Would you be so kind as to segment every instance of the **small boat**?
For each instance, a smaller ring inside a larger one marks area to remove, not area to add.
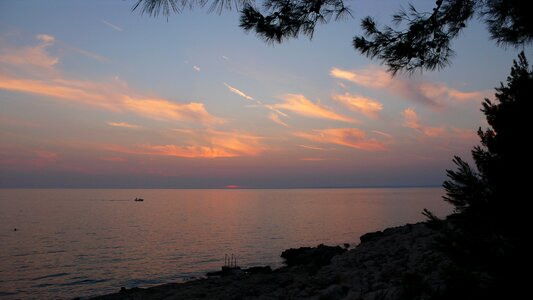
[[[137,197],[133,200],[139,202],[144,201],[144,199],[142,198],[137,198]]]

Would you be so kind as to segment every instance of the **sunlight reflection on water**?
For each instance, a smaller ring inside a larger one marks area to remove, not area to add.
[[[0,200],[0,295],[9,298],[67,298],[116,292],[122,287],[147,286],[201,276],[207,271],[218,270],[223,263],[225,254],[236,253],[241,266],[265,265],[281,266],[280,252],[290,247],[315,246],[320,243],[328,244],[357,243],[360,235],[366,232],[423,220],[421,210],[426,207],[441,217],[450,213],[452,208],[441,200],[442,188],[403,188],[399,189],[291,189],[273,190],[118,190],[108,189],[75,190],[2,190]],[[133,202],[134,197],[143,197],[145,202]]]

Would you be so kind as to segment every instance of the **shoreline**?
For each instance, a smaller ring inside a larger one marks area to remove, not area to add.
[[[361,243],[352,249],[340,251],[341,247],[319,246],[312,248],[293,249],[292,261],[286,257],[287,266],[272,270],[251,273],[242,271],[226,276],[202,278],[180,283],[169,283],[146,288],[123,289],[111,294],[78,298],[74,299],[114,300],[119,299],[281,299],[289,298],[294,299],[314,298],[319,299],[404,299],[413,293],[430,295],[446,288],[440,274],[450,263],[447,257],[433,247],[441,231],[433,229],[425,222],[408,224],[362,235],[360,239]]]

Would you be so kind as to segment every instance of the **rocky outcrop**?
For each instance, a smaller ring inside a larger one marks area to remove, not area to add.
[[[316,266],[321,266],[328,265],[333,257],[346,251],[346,249],[344,249],[339,246],[328,246],[321,244],[316,247],[301,247],[296,249],[292,248],[282,252],[281,257],[285,259],[286,266],[306,265],[310,264]]]
[[[428,299],[436,295],[445,288],[441,273],[449,264],[448,259],[433,246],[439,233],[422,223],[387,229],[378,233],[367,234],[361,237],[361,244],[347,252],[340,247],[331,247],[320,245],[315,248],[290,249],[283,253],[289,266],[268,272],[249,273],[245,272],[239,275],[196,280],[180,284],[169,284],[143,289],[138,288],[120,291],[119,293],[98,297],[94,299],[314,299],[363,299],[367,300]]]

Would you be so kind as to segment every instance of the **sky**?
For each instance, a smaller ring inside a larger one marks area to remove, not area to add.
[[[495,87],[505,80],[520,49],[498,47],[489,37],[484,25],[475,18],[452,46],[457,53],[450,66],[440,71],[391,76],[380,63],[362,56],[351,47],[352,38],[360,33],[359,20],[369,14],[386,25],[402,3],[394,1],[346,1],[353,13],[353,18],[319,25],[312,40],[303,36],[278,45],[266,44],[253,33],[247,33],[238,27],[239,12],[208,13],[206,9],[197,8],[166,17],[151,17],[131,11],[134,0],[36,0],[10,1],[0,0],[0,188],[222,188],[227,187],[258,188],[430,186],[441,186],[455,154],[469,159],[472,146],[478,144],[477,128],[487,126],[479,109],[484,97],[493,98]],[[429,10],[428,1],[414,1],[415,6]],[[533,58],[531,48],[526,48],[526,57]]]

